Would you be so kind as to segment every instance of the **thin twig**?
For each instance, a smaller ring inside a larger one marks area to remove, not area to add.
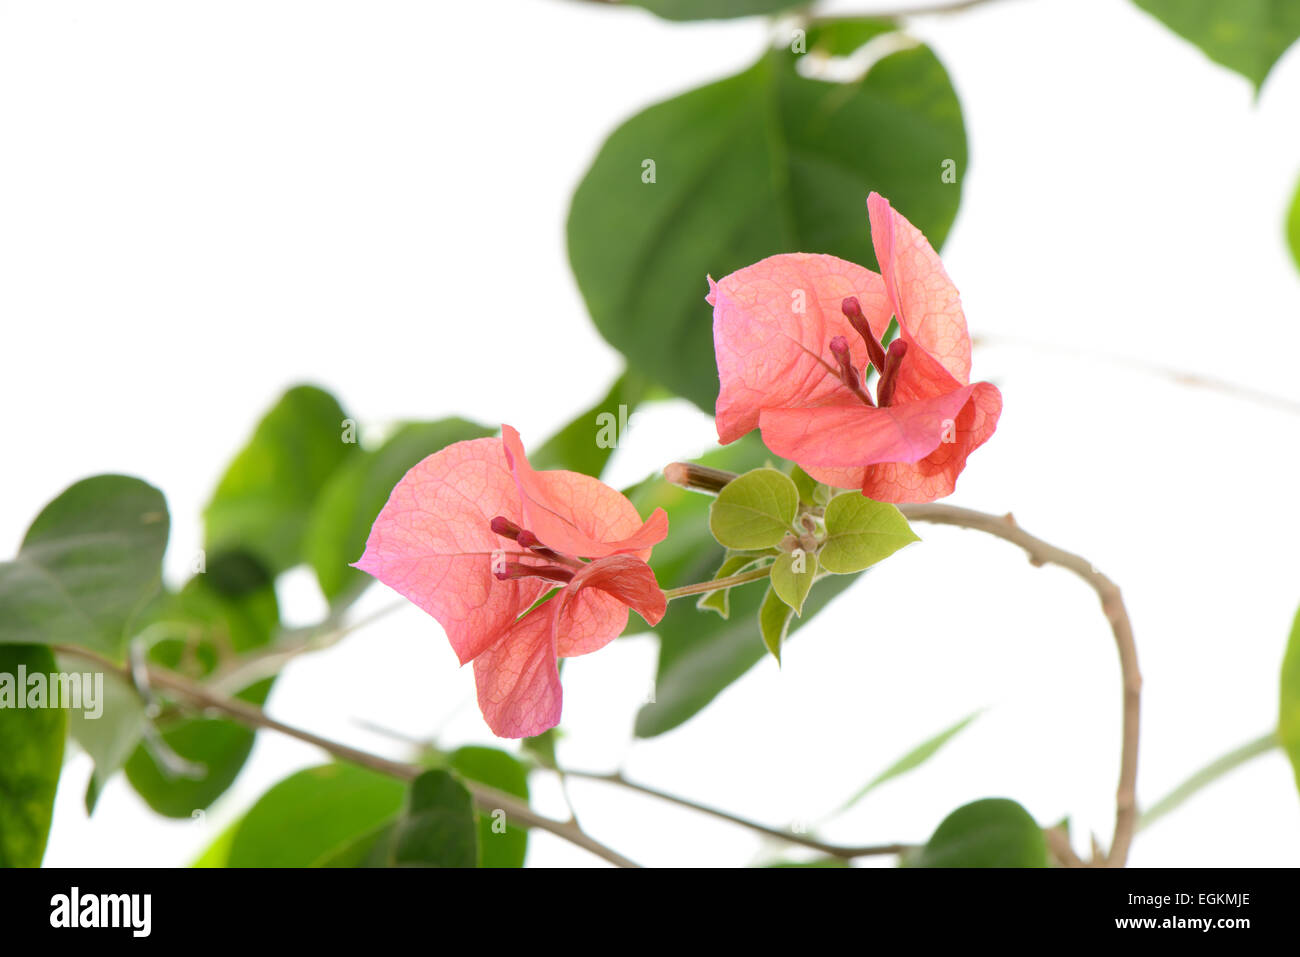
[[[1122,356],[1093,348],[1053,343],[1016,337],[980,335],[973,340],[973,346],[1009,346],[1041,351],[1057,352],[1077,357],[1085,357],[1165,379],[1178,385],[1212,391],[1237,399],[1291,414],[1300,416],[1300,401],[1217,378],[1183,370],[1170,366]]]
[[[1138,763],[1141,679],[1132,628],[1119,588],[1086,559],[1045,542],[1023,530],[1009,513],[1001,516],[942,504],[901,505],[900,509],[909,520],[975,529],[1006,540],[1025,550],[1034,565],[1054,564],[1069,570],[1089,584],[1097,593],[1113,633],[1119,655],[1123,689],[1123,708],[1121,765],[1116,801],[1116,821],[1112,843],[1104,862],[1110,866],[1123,866],[1136,828],[1136,782]]]
[[[277,675],[293,659],[304,653],[323,650],[337,643],[350,634],[408,606],[409,602],[403,599],[382,607],[374,612],[345,625],[338,625],[328,619],[320,625],[282,633],[278,641],[245,655],[241,655],[215,671],[205,682],[211,690],[232,695],[263,679]]]
[[[828,844],[809,836],[760,824],[723,810],[628,780],[618,772],[606,773],[567,770],[563,772],[568,777],[599,781],[619,786],[723,820],[767,836],[815,850],[826,855],[846,860],[867,856],[898,855],[911,849],[911,845],[901,844],[875,845],[854,847]]]
[[[167,669],[151,666],[147,671],[151,687],[173,691],[201,709],[219,712],[251,727],[273,730],[315,746],[338,758],[405,781],[411,781],[426,769],[412,764],[395,761],[336,742],[276,720],[254,705],[219,694]],[[463,780],[479,808],[492,811],[503,810],[509,818],[551,833],[620,867],[637,867],[635,863],[592,838],[573,823],[557,821],[538,813],[517,797],[475,781]],[[98,653],[77,646],[56,645],[51,648],[60,654],[82,658],[121,678],[127,678],[127,670]]]
[[[1143,830],[1174,810],[1198,792],[1227,774],[1257,757],[1271,752],[1281,745],[1276,731],[1271,731],[1217,758],[1196,772],[1141,814],[1138,825],[1138,830]]]

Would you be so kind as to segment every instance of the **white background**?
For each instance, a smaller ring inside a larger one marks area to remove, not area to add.
[[[367,426],[456,413],[517,426],[532,447],[604,392],[621,362],[590,325],[566,262],[562,232],[569,195],[606,134],[639,107],[747,65],[767,41],[762,21],[672,25],[640,12],[549,0],[464,4],[417,2],[41,2],[0,2],[0,392],[5,469],[0,541],[8,552],[45,502],[81,476],[115,470],[143,476],[166,491],[174,519],[167,573],[179,582],[200,540],[199,511],[224,465],[283,387],[304,379],[325,385]],[[1273,726],[1279,663],[1300,592],[1297,414],[1172,382],[1088,351],[1200,373],[1299,400],[1300,277],[1285,255],[1281,222],[1300,164],[1300,56],[1292,50],[1256,100],[1249,85],[1122,0],[1008,0],[911,24],[948,66],[964,106],[973,160],[945,258],[975,335],[1035,340],[1058,348],[991,345],[976,350],[975,374],[1002,387],[1006,408],[996,437],[973,457],[952,502],[1016,515],[1027,529],[1087,556],[1125,588],[1146,676],[1139,799],[1149,805],[1203,762]],[[978,796],[1011,795],[1045,823],[1070,815],[1080,849],[1111,831],[1119,742],[1119,677],[1112,641],[1093,592],[1061,569],[1033,569],[1015,548],[972,532],[921,527],[924,540],[880,567],[789,646],[783,670],[766,660],[695,720],[663,738],[634,743],[630,725],[653,677],[654,642],[628,639],[567,666],[563,763],[610,770],[775,824],[815,820],[921,739],[980,707],[986,714],[921,771],[886,786],[826,832],[842,842],[922,841],[949,810]],[[363,720],[449,744],[491,740],[436,622],[410,609],[285,672],[268,705],[275,717],[397,757],[402,746],[359,727]],[[89,821],[80,806],[89,761],[68,760],[46,861],[51,864],[185,864],[276,779],[322,759],[311,747],[263,734],[239,783],[201,823],[160,821],[117,778]],[[1278,753],[1257,761],[1137,838],[1136,865],[1294,865],[1300,861],[1300,816],[1290,767]],[[644,864],[744,864],[769,851],[745,831],[597,784],[573,784],[573,797],[590,832]],[[711,420],[679,403],[643,417],[613,465],[616,485],[709,445]],[[310,576],[294,572],[283,591],[288,614],[305,622],[321,610]],[[531,864],[589,864],[591,856],[539,833]],[[538,806],[563,814],[555,785],[536,777]],[[360,611],[392,600],[376,586]],[[866,0],[828,8],[863,13]]]

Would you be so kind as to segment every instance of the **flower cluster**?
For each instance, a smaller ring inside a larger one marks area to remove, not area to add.
[[[817,481],[886,502],[931,501],[950,493],[970,453],[993,434],[1001,408],[1000,392],[989,383],[969,383],[971,345],[956,291],[924,236],[874,192],[868,200],[871,234],[881,273],[826,255],[776,255],[709,284],[720,389],[716,412],[717,436],[726,445],[758,427],[768,449],[797,463]],[[534,471],[515,429],[503,425],[501,437],[460,442],[429,456],[404,475],[374,523],[363,555],[355,564],[406,597],[440,621],[461,664],[473,661],[479,706],[493,733],[505,737],[534,736],[557,724],[562,711],[557,659],[596,652],[625,629],[630,608],[654,626],[664,617],[667,601],[647,561],[669,528],[661,509],[644,521],[628,498],[594,478],[569,471]],[[892,319],[897,319],[898,336],[885,347]]]

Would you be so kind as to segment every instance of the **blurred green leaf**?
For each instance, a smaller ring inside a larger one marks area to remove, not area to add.
[[[1261,87],[1276,61],[1300,35],[1300,4],[1292,0],[1135,0],[1137,6],[1159,19],[1169,28],[1197,46],[1211,59],[1249,78],[1257,89]]]
[[[937,753],[944,745],[968,726],[979,716],[981,712],[974,712],[955,724],[924,741],[870,781],[843,804],[838,811],[842,812],[849,809],[869,793],[885,783],[906,774],[922,765]]]
[[[737,18],[774,13],[805,4],[809,0],[626,0],[627,5],[641,7],[665,19],[679,21]]]
[[[324,594],[336,607],[354,600],[373,579],[349,565],[361,557],[373,523],[394,488],[408,470],[428,456],[456,442],[493,435],[496,430],[455,417],[426,423],[403,424],[379,449],[354,455],[331,475],[313,504],[303,537],[303,555],[313,569]]]
[[[847,868],[851,865],[846,859],[834,857],[824,857],[805,861],[778,861],[770,863],[764,866],[770,868]]]
[[[1042,830],[1029,813],[1015,801],[997,798],[979,800],[959,808],[942,822],[910,866],[931,868],[948,867],[990,868],[995,867],[1047,867],[1046,845]]]
[[[375,843],[366,858],[366,866],[471,868],[476,866],[478,856],[476,824],[469,792],[446,770],[431,770],[422,774],[412,782],[406,807],[401,815]]]
[[[513,756],[499,749],[477,746],[466,746],[458,749],[449,756],[450,767],[464,778],[484,784],[528,801],[529,793],[526,768]],[[522,868],[525,859],[528,841],[528,829],[513,824],[503,815],[495,815],[490,811],[479,810],[477,815],[479,867]]]
[[[845,574],[861,571],[882,560],[906,545],[919,540],[898,508],[892,504],[877,502],[854,491],[837,495],[831,499],[825,510],[826,539],[820,555],[822,568],[835,574]]]
[[[718,493],[710,509],[710,529],[717,541],[728,548],[742,550],[762,549],[778,545],[790,531],[798,506],[798,491],[793,481],[785,474],[774,468],[760,468],[748,472],[731,481]]]
[[[798,251],[829,253],[870,267],[875,264],[863,206],[869,190],[878,190],[939,247],[956,215],[966,163],[966,144],[960,106],[943,67],[927,47],[915,45],[884,56],[859,81],[844,83],[810,79],[796,73],[797,56],[787,50],[773,50],[744,72],[651,107],[627,121],[608,138],[574,195],[568,222],[569,258],[593,319],[604,337],[627,356],[631,366],[712,413],[718,387],[705,275],[720,277],[773,254]],[[823,26],[825,44],[862,29],[851,23]],[[945,165],[956,172],[956,183],[943,183]]]
[[[388,823],[403,807],[407,791],[402,782],[370,770],[338,762],[301,771],[275,785],[247,812],[231,840],[226,864],[230,867],[312,867],[358,838]]]
[[[578,416],[530,455],[530,461],[535,469],[565,469],[597,477],[601,475],[613,452],[624,439],[631,415],[650,393],[650,383],[642,375],[628,371],[618,378],[606,395],[593,406]]]
[[[30,687],[19,687],[19,667],[23,668],[25,677],[44,675],[48,686],[48,676],[58,670],[49,648],[37,645],[2,644],[0,648],[0,867],[38,867],[45,851],[62,764],[68,712],[63,707],[49,707],[48,687],[44,707],[17,707],[20,695],[24,703],[29,702]]]
[[[0,643],[84,645],[115,657],[121,652],[129,622],[160,588],[162,559],[169,531],[167,505],[160,491],[138,479],[117,475],[100,475],[76,483],[50,502],[33,522],[14,561],[0,563]]]
[[[92,813],[104,785],[115,772],[120,769],[137,745],[144,731],[145,719],[143,702],[135,688],[112,673],[104,673],[101,712],[98,717],[89,717],[84,709],[68,711],[68,732],[76,742],[91,758],[94,764],[84,801],[87,814]],[[59,656],[60,669],[70,673],[83,671],[87,663],[77,658]]]
[[[1300,183],[1297,183],[1297,189],[1290,208],[1287,223],[1287,237],[1291,252],[1297,267],[1300,268]]]
[[[355,434],[356,426],[331,395],[313,386],[301,385],[288,390],[257,426],[251,439],[232,461],[204,512],[208,555],[237,549],[253,554],[273,576],[303,561],[302,542],[315,502],[335,470],[360,453]]]
[[[1298,788],[1300,788],[1300,611],[1298,611],[1289,638],[1283,662],[1281,678],[1278,736],[1293,766]]]

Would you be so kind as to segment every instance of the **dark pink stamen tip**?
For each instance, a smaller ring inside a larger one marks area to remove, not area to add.
[[[540,544],[540,541],[535,534],[528,530],[520,530],[515,537],[520,546],[531,549]]]
[[[492,532],[503,537],[513,539],[517,539],[522,530],[519,527],[508,519],[503,516],[495,516],[490,523],[490,527]]]
[[[847,340],[844,336],[835,336],[830,341],[829,346],[832,353],[838,362],[843,366],[851,363],[851,357],[849,347]]]
[[[867,347],[868,359],[878,372],[882,374],[885,362],[885,352],[873,333],[857,298],[851,296],[844,299],[842,303],[842,311],[856,332],[861,336]]]

